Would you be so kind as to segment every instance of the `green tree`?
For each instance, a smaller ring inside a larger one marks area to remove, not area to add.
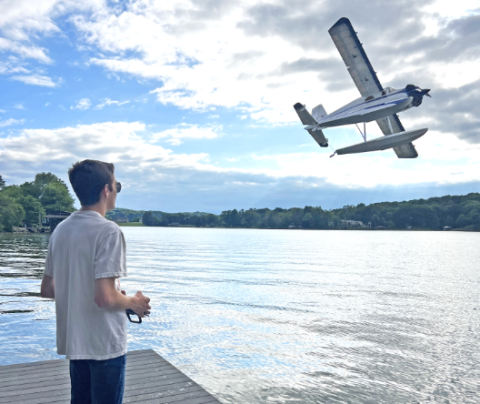
[[[476,213],[472,215],[471,220],[475,230],[480,230],[480,213]]]
[[[389,229],[394,229],[395,227],[395,223],[392,221],[387,221],[386,226]]]
[[[15,199],[5,195],[4,196],[3,191],[0,195],[0,226],[1,230],[8,231],[12,231],[13,226],[19,226],[21,223],[25,215],[24,209],[20,204],[16,203]]]
[[[5,186],[5,179],[4,181],[1,175],[0,176],[0,191],[2,191]]]
[[[302,228],[305,228],[310,229],[314,227],[314,220],[313,216],[311,212],[308,212],[303,216],[302,221]]]
[[[45,215],[45,210],[39,200],[35,198],[30,195],[26,195],[18,199],[17,202],[23,207],[25,214],[24,222],[29,226],[39,223],[39,213],[42,220]]]
[[[268,227],[273,228],[279,228],[281,218],[279,212],[276,210],[275,210],[271,212],[270,213],[268,217],[267,222]]]
[[[446,216],[443,221],[443,225],[446,226],[454,227],[455,226],[455,222],[453,218],[450,216]]]
[[[460,214],[455,222],[455,227],[460,228],[464,227],[470,224],[465,214]]]
[[[142,221],[146,226],[156,226],[160,225],[161,219],[155,216],[154,215],[151,211],[148,211],[143,214]],[[162,219],[164,216],[166,215],[162,215]]]
[[[438,230],[440,227],[440,223],[437,215],[435,211],[432,207],[429,207],[425,206],[425,209],[423,213],[426,227],[427,227],[433,230]],[[453,218],[452,221],[453,223]]]
[[[462,210],[461,208],[462,213],[466,214],[467,215],[471,213],[471,212],[475,213],[476,211],[480,209],[480,202],[479,202],[475,200],[467,200],[461,204]]]
[[[64,183],[58,182],[51,182],[43,188],[42,193],[39,199],[42,205],[47,213],[52,213],[56,211],[71,211],[75,210],[73,203],[74,201],[70,194],[69,195],[68,189]]]
[[[258,227],[261,217],[255,210],[250,209],[244,213],[243,221],[245,226],[250,228],[257,227]]]
[[[18,199],[25,195],[21,187],[17,185],[11,185],[3,188],[3,190],[1,191],[4,196],[6,196],[10,197],[14,199]]]
[[[218,226],[219,224],[219,218],[217,215],[211,214],[209,214],[206,216],[207,220],[207,225],[211,227]]]
[[[38,199],[42,198],[47,186],[51,184],[58,184],[63,186],[68,192],[68,189],[64,181],[59,178],[55,175],[49,172],[44,172],[36,174],[34,181],[25,183],[21,185],[21,187],[24,193],[32,196]]]

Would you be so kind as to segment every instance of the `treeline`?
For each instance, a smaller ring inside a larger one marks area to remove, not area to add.
[[[179,226],[250,228],[267,228],[278,229],[293,228],[316,229],[347,228],[398,229],[410,228],[414,229],[439,230],[446,227],[469,230],[480,230],[480,194],[472,193],[464,196],[448,196],[414,200],[402,202],[385,202],[366,205],[362,203],[357,205],[347,205],[342,208],[330,210],[325,210],[320,207],[305,206],[304,208],[296,208],[284,209],[280,208],[270,209],[227,210],[218,215],[197,212],[193,213],[182,213],[170,214],[162,212],[150,211],[143,213],[143,223],[148,226]]]
[[[148,211],[143,214],[142,221],[146,226],[185,226],[208,227],[223,227],[218,215],[200,212],[174,213],[168,213],[157,211]]]
[[[135,222],[139,222],[142,218],[145,211],[141,210],[140,211],[122,208],[116,208],[106,213],[106,217],[107,219],[118,222],[122,221]]]
[[[68,190],[66,184],[52,173],[38,173],[32,182],[26,182],[20,185],[7,185],[0,175],[0,231],[12,231],[13,226],[19,226],[26,225],[30,227],[36,227],[40,221],[42,221],[46,214],[52,213],[58,211],[74,211],[75,209],[73,205],[74,201]]]

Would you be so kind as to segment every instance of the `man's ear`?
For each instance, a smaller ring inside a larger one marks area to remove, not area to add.
[[[110,192],[108,184],[106,184],[102,190],[101,192],[102,196],[103,194],[106,198]]]

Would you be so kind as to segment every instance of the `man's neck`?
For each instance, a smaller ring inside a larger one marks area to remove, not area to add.
[[[105,205],[103,204],[98,204],[97,202],[97,204],[86,206],[82,206],[80,210],[81,211],[94,211],[98,213],[102,216],[105,217],[107,210]]]

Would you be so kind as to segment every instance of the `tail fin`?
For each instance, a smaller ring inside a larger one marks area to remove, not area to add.
[[[322,104],[321,104],[317,106],[312,110],[312,115],[315,120],[317,121],[321,121],[321,119],[325,117],[327,114]]]
[[[304,125],[316,125],[317,123],[310,113],[306,110],[305,106],[299,103],[295,103],[294,107],[301,121]]]
[[[294,107],[301,121],[305,125],[316,125],[317,121],[312,116],[306,109],[305,106],[299,103],[295,103]],[[328,147],[328,141],[325,137],[322,130],[318,128],[314,128],[307,130],[310,134],[318,144],[322,147]],[[321,105],[315,108],[312,112],[319,111],[320,106],[322,111],[325,112],[325,111]]]

